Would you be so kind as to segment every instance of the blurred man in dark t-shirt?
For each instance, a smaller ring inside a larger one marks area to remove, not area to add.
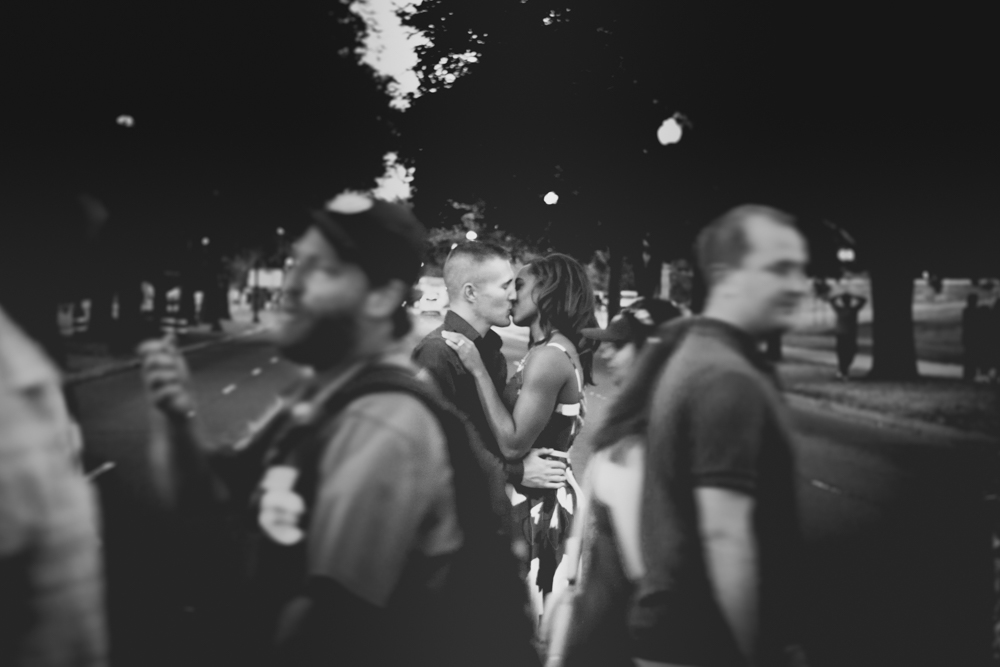
[[[759,349],[762,336],[789,329],[807,285],[804,270],[808,260],[806,244],[787,215],[766,207],[744,206],[731,211],[704,229],[697,245],[699,264],[709,290],[703,315],[696,317],[656,383],[652,399],[641,515],[643,557],[648,573],[640,580],[630,617],[635,656],[640,665],[675,664],[708,667],[735,665],[786,665],[801,638],[795,626],[797,609],[793,597],[801,552],[795,490],[794,463],[787,412],[773,371]]]

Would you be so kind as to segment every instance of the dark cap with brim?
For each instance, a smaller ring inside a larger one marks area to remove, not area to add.
[[[614,317],[606,328],[585,328],[581,329],[581,335],[587,338],[604,342],[627,342],[633,339],[633,331],[629,321],[622,312]]]
[[[641,343],[648,336],[661,324],[683,315],[683,311],[672,301],[642,298],[634,302],[614,317],[606,328],[581,328],[581,335],[587,338],[604,342],[624,343],[631,342]]]
[[[332,200],[324,210],[312,212],[312,222],[345,261],[355,263],[363,269],[373,283],[381,284],[396,278],[411,286],[420,275],[426,248],[427,231],[408,207],[378,199],[359,193],[345,193]]]

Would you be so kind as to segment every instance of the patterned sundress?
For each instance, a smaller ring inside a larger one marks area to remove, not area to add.
[[[571,531],[573,517],[577,510],[582,493],[570,467],[567,467],[567,480],[563,487],[556,489],[540,489],[507,484],[507,491],[513,507],[514,525],[520,527],[521,535],[527,544],[526,565],[528,582],[533,604],[540,616],[544,597],[553,591],[557,570],[562,562],[567,538]],[[585,410],[585,399],[582,373],[565,347],[550,341],[547,345],[562,350],[573,365],[580,397],[578,402],[557,404],[549,421],[531,448],[548,448],[567,453],[584,422]],[[533,348],[518,364],[505,392],[506,401],[511,411],[523,384],[523,371]]]

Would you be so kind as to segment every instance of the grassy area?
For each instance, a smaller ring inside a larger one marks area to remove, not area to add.
[[[784,385],[790,391],[827,402],[876,412],[887,416],[907,419],[1000,438],[1000,392],[996,386],[966,383],[955,380],[928,378],[907,382],[872,382],[859,378],[846,382],[836,379],[831,366],[791,360],[779,366]]]
[[[941,294],[936,294],[923,280],[916,281],[913,307],[914,317],[914,334],[918,357],[923,360],[947,363],[962,363],[961,332],[961,318],[967,295],[973,293],[979,294],[981,305],[988,305],[1000,296],[1000,291],[995,287],[991,289],[977,289],[967,281],[946,281]],[[810,295],[804,304],[797,329],[785,337],[787,344],[814,349],[834,349],[833,329],[835,321],[833,312],[829,305]],[[859,315],[859,352],[871,354],[872,309],[870,287],[866,279],[853,279],[834,285],[834,293],[847,289],[868,299],[868,303]]]

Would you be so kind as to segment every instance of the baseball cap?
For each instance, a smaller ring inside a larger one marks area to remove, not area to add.
[[[331,200],[324,209],[311,212],[312,223],[334,247],[344,260],[359,265],[375,285],[383,284],[393,279],[399,279],[411,286],[419,277],[426,248],[427,231],[407,206],[378,199],[362,193],[346,192]]]
[[[598,341],[615,343],[642,342],[661,324],[672,319],[683,316],[683,311],[673,302],[660,299],[639,299],[618,313],[605,328],[585,328],[580,331],[584,337]]]

